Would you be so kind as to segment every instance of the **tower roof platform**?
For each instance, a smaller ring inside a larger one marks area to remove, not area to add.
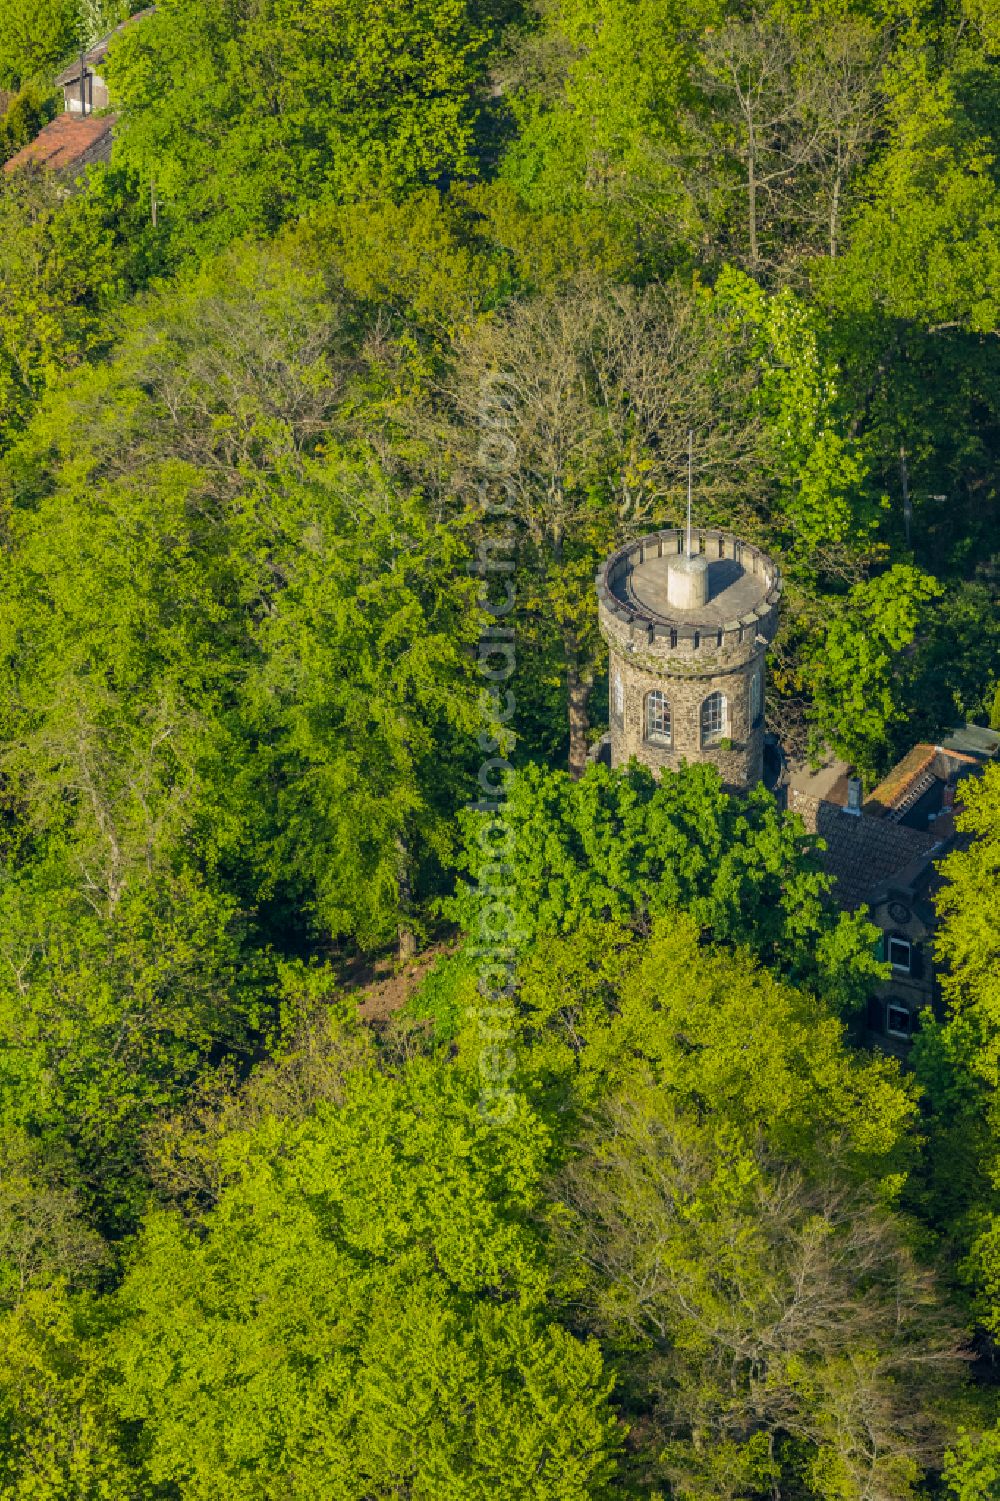
[[[723,648],[754,640],[759,633],[772,638],[781,590],[781,574],[772,560],[758,548],[730,534],[698,528],[692,532],[690,558],[683,529],[670,529],[651,534],[621,548],[604,563],[595,580],[602,613],[618,632],[645,636],[649,642],[677,647],[684,641],[697,648]]]
[[[654,620],[672,620],[682,623],[717,626],[754,610],[766,597],[769,581],[764,575],[748,571],[742,562],[732,558],[723,557],[711,561],[703,560],[706,574],[704,599],[687,602],[677,599],[671,588],[671,572],[688,561],[682,554],[675,562],[665,556],[645,558],[622,581],[622,601]]]

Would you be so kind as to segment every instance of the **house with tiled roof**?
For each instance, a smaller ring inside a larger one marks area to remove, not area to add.
[[[962,782],[1000,754],[1000,733],[965,725],[937,745],[917,744],[863,800],[860,784],[845,763],[831,759],[822,768],[794,764],[786,772],[784,791],[788,808],[801,816],[808,830],[822,837],[824,867],[833,878],[835,898],[847,911],[867,906],[872,920],[881,931],[880,955],[891,967],[890,979],[870,998],[865,1022],[866,1040],[902,1057],[907,1053],[922,1010],[939,1002],[933,959],[934,899],[940,883],[937,862],[956,845],[955,808],[960,805]]]
[[[90,164],[109,160],[116,117],[107,111],[110,101],[102,70],[112,41],[125,27],[133,25],[152,13],[155,7],[150,7],[128,18],[80,55],[58,75],[55,81],[63,90],[64,112],[44,126],[37,136],[4,164],[3,171],[8,175],[29,167],[75,176]]]
[[[9,174],[30,166],[57,172],[79,172],[92,163],[109,160],[115,116],[107,115],[81,117],[64,113],[48,123],[33,140],[23,147],[3,165],[4,174]]]

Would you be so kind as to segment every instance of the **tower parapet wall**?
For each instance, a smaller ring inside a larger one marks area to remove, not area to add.
[[[742,663],[759,651],[762,636],[769,644],[777,631],[781,576],[774,562],[758,548],[724,532],[696,529],[692,533],[692,552],[711,562],[728,559],[760,580],[760,601],[727,619],[690,621],[670,612],[651,609],[634,598],[629,584],[635,569],[651,560],[681,556],[685,552],[686,534],[682,529],[669,529],[646,536],[620,549],[603,563],[596,578],[601,631],[613,651],[626,652],[638,659],[669,660],[671,672],[711,673],[717,665]]]

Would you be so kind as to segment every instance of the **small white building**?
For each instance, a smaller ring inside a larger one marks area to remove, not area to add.
[[[56,76],[55,84],[63,89],[65,111],[84,116],[110,108],[109,92],[102,71],[112,40],[123,30],[153,13],[154,5],[128,18],[88,49],[82,50],[79,56]]]

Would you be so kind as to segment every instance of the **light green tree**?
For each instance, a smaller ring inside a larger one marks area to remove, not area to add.
[[[91,1307],[73,1305],[62,1286],[48,1290],[35,1289],[16,1310],[0,1320],[0,1488],[9,1501],[102,1501],[113,1496],[118,1501],[145,1501],[150,1494],[114,1415],[106,1406]]]
[[[24,0],[7,0],[0,15],[0,88],[17,88],[27,81],[50,74],[71,52],[80,38],[80,15],[76,0],[43,0],[39,5]]]
[[[607,1100],[556,1187],[568,1274],[593,1326],[620,1355],[626,1407],[634,1402],[657,1437],[653,1469],[674,1494],[702,1498],[784,1492],[830,1501],[848,1497],[914,1498],[925,1468],[935,1466],[960,1383],[960,1347],[941,1296],[913,1253],[907,1227],[864,1188],[852,1187],[834,1157],[814,1176],[732,1132],[726,1110],[687,1112],[662,1088],[635,1080]]]
[[[467,644],[478,629],[461,521],[442,527],[422,495],[393,484],[369,450],[336,441],[353,358],[340,311],[318,276],[275,247],[237,252],[133,308],[115,357],[47,405],[16,456],[8,564],[0,591],[0,656],[5,687],[1,753],[7,798],[0,893],[2,1100],[4,1119],[67,1140],[109,1219],[126,1224],[145,1191],[139,1139],[157,1109],[173,1104],[210,1056],[248,1058],[277,1023],[274,956],[343,938],[360,947],[412,946],[444,881],[457,835],[454,810],[468,795],[466,764],[480,721]]]
[[[99,206],[79,197],[67,200],[56,182],[44,175],[17,173],[0,191],[0,453],[4,452],[27,420],[40,396],[69,372],[109,345],[107,317],[120,286],[120,267],[112,233],[103,220]]]
[[[474,89],[483,35],[465,0],[422,0],[418,5],[356,0],[346,7],[323,0],[304,6],[291,0],[249,0],[235,8],[216,0],[180,0],[122,33],[111,54],[107,76],[121,115],[114,161],[158,195],[162,223],[179,249],[223,244],[242,234],[269,232],[316,200],[340,201],[385,192],[391,196],[473,170]]]
[[[849,251],[842,262],[825,268],[842,307],[861,315],[874,308],[891,317],[942,329],[954,325],[982,333],[996,331],[998,268],[1000,261],[1000,207],[995,168],[996,143],[986,123],[994,110],[992,74],[977,51],[959,47],[952,67],[935,73],[925,49],[904,55],[891,76],[889,148],[871,172],[865,204],[853,226]]]
[[[931,1126],[927,1183],[930,1216],[961,1265],[962,1278],[973,1294],[976,1318],[994,1339],[1000,1327],[1000,1115],[997,1098],[1000,1070],[997,1035],[1000,1006],[1000,919],[993,896],[1000,878],[1000,770],[990,766],[981,778],[969,778],[962,784],[962,809],[957,820],[966,840],[940,863],[945,882],[936,900],[941,917],[935,949],[942,966],[941,983],[948,1007],[944,1022],[927,1017],[917,1050],[916,1067],[928,1099]],[[946,1474],[951,1492],[966,1501],[983,1501],[994,1492],[1000,1468],[1000,1428],[990,1404],[985,1403],[977,1424],[963,1431],[947,1457]]]
[[[824,319],[789,287],[770,294],[745,274],[726,267],[715,282],[714,297],[722,315],[730,317],[742,335],[749,338],[760,378],[755,398],[763,428],[762,445],[774,480],[769,502],[768,528],[797,578],[812,584],[824,573],[836,575],[868,546],[875,518],[865,490],[866,463],[861,445],[847,433],[839,371],[824,342]]]
[[[35,137],[56,112],[57,102],[54,94],[34,83],[29,83],[21,87],[0,117],[0,164],[4,163]]]
[[[852,762],[869,781],[886,769],[896,744],[895,731],[907,720],[907,693],[899,673],[905,665],[904,653],[913,644],[931,602],[942,593],[937,580],[908,565],[898,563],[882,574],[853,586],[840,609],[831,609],[832,618],[810,653],[804,673],[814,699],[809,712],[819,737]]]
[[[301,1124],[270,1118],[219,1143],[231,1180],[197,1234],[166,1214],[149,1221],[117,1303],[117,1326],[109,1353],[117,1385],[112,1397],[122,1417],[139,1428],[149,1479],[195,1498],[334,1497],[347,1501],[406,1489],[415,1497],[588,1501],[607,1496],[618,1439],[598,1346],[564,1331],[549,1310],[549,1275],[537,1220],[548,1141],[540,1122],[523,1106],[509,1127],[490,1126],[455,1069],[414,1059],[398,1079],[363,1070],[348,1080],[340,1108],[321,1103]]]

